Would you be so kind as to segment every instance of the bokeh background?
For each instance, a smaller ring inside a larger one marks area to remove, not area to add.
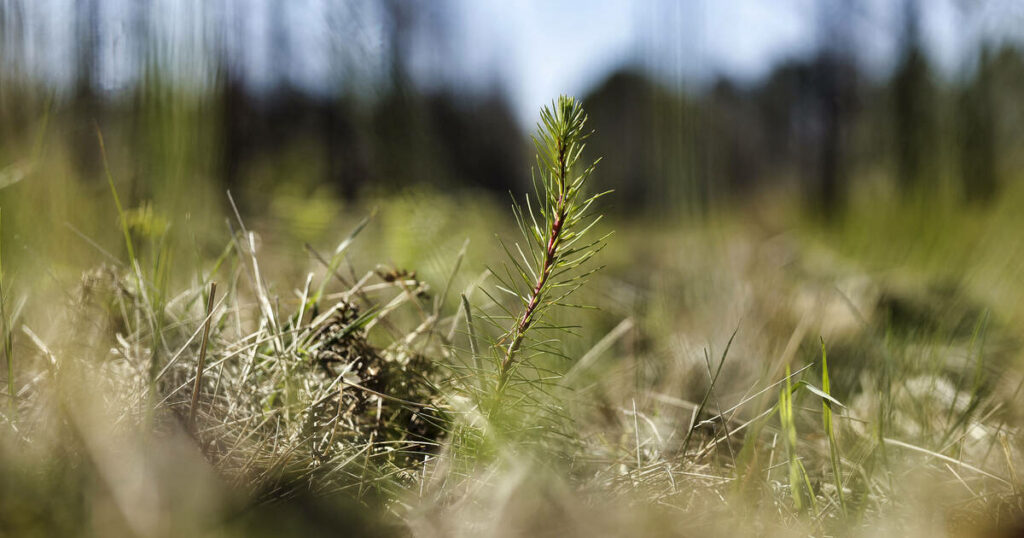
[[[620,213],[701,214],[720,204],[738,204],[781,188],[802,195],[809,210],[834,219],[858,185],[871,181],[909,196],[940,191],[969,203],[988,204],[1012,183],[1021,167],[1023,64],[1021,50],[1024,7],[1010,0],[853,0],[582,2],[362,1],[4,0],[1,8],[0,135],[5,184],[61,153],[69,175],[86,184],[102,177],[95,127],[107,136],[111,160],[131,162],[114,168],[132,200],[156,198],[186,182],[219,205],[227,187],[252,211],[267,211],[276,194],[345,200],[420,184],[441,190],[474,189],[502,195],[528,189],[531,146],[528,142],[538,108],[562,92],[583,97],[597,132],[591,150],[605,159],[598,182],[617,191],[612,206]]]
[[[2,0],[0,11],[0,199],[5,267],[36,297],[60,297],[83,270],[127,255],[109,182],[113,183],[139,254],[168,271],[167,285],[190,285],[200,267],[219,256],[239,217],[260,234],[267,269],[291,283],[320,268],[310,248],[328,253],[362,218],[375,213],[355,265],[405,267],[441,287],[465,238],[470,238],[464,286],[503,253],[494,238],[514,234],[509,199],[531,193],[532,141],[539,109],[563,92],[583,98],[593,130],[587,158],[603,158],[591,189],[615,189],[599,208],[618,237],[603,256],[610,280],[601,284],[599,335],[626,317],[649,320],[637,332],[666,335],[682,329],[695,342],[724,340],[751,311],[750,299],[801,306],[801,297],[768,298],[776,282],[760,280],[768,267],[784,271],[790,285],[838,288],[846,302],[865,289],[861,317],[894,315],[877,297],[894,287],[902,297],[933,305],[923,317],[937,324],[964,302],[971,313],[993,309],[1011,327],[1024,327],[1023,242],[1024,216],[1024,5],[1010,0],[847,0],[582,2],[529,2],[313,0]],[[785,345],[794,327],[765,328]],[[672,339],[657,345],[674,354]],[[841,306],[839,326],[852,314]]]
[[[152,443],[148,423],[138,423],[138,443],[90,444],[90,430],[103,440],[126,415],[58,435],[64,416],[37,403],[54,348],[84,364],[119,364],[118,357],[170,356],[140,320],[173,313],[168,339],[176,350],[204,317],[199,296],[218,278],[240,312],[270,295],[282,312],[303,304],[303,282],[333,282],[324,261],[366,216],[373,217],[345,255],[343,281],[413,275],[433,291],[452,289],[435,304],[456,339],[460,290],[483,312],[489,268],[506,258],[497,238],[516,237],[510,202],[531,192],[532,134],[541,107],[565,92],[582,98],[594,132],[585,155],[602,159],[591,188],[615,190],[600,201],[598,232],[615,232],[597,259],[603,267],[573,299],[596,307],[551,318],[577,328],[559,343],[567,358],[585,357],[577,418],[581,439],[598,439],[606,464],[591,481],[565,488],[554,472],[497,475],[478,504],[498,508],[432,517],[447,501],[420,499],[417,524],[439,536],[517,533],[533,535],[577,507],[581,536],[622,525],[622,535],[742,524],[721,493],[737,471],[736,462],[709,450],[713,462],[674,447],[714,384],[714,407],[743,422],[774,405],[774,393],[753,405],[747,396],[805,365],[811,379],[827,346],[833,395],[844,403],[841,444],[867,522],[937,537],[936,525],[958,536],[984,522],[1020,522],[1024,359],[1024,3],[1013,0],[648,0],[636,1],[314,0],[0,0],[0,314],[7,346],[6,390],[22,434],[1,437],[0,521],[40,535],[125,535],[135,513],[154,518],[149,535],[193,535],[196,527],[240,524],[208,498],[233,499],[190,441]],[[281,518],[254,501],[236,534],[295,532],[320,501],[297,499]],[[128,274],[135,274],[146,306],[134,312],[81,310],[101,283],[121,292]],[[826,477],[828,456],[815,401],[801,412],[801,448],[815,477]],[[808,522],[783,509],[785,470],[767,467],[752,507],[797,527]],[[108,389],[83,391],[121,413],[131,392],[112,374]],[[388,318],[412,332],[424,311],[411,308]],[[267,435],[268,462],[299,445]],[[748,436],[775,462],[776,439],[765,433]],[[238,334],[264,331],[258,313],[237,323]],[[104,478],[104,465],[125,460],[138,466]],[[227,359],[234,343],[225,335],[210,352]],[[722,357],[721,380],[712,383],[708,357]],[[514,504],[501,504],[502,491],[525,491]],[[243,249],[236,239],[242,226],[253,232]],[[700,426],[720,436],[711,414]],[[273,413],[274,388],[260,412]],[[609,510],[583,504],[607,497]],[[642,443],[640,413],[652,431]],[[632,483],[632,469],[654,479]],[[85,323],[63,319],[80,310]]]

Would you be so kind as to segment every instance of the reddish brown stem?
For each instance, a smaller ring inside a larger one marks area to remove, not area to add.
[[[559,197],[556,203],[554,219],[549,230],[545,258],[536,282],[531,292],[530,299],[515,327],[511,341],[506,349],[505,355],[499,367],[499,377],[497,389],[500,394],[506,385],[517,354],[523,342],[526,333],[529,329],[533,322],[533,317],[540,303],[548,279],[556,263],[557,251],[567,211],[565,200],[566,152],[565,146],[560,142],[558,153],[558,175],[556,179],[558,183]]]

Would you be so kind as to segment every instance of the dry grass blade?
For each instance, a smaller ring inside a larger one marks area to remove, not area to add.
[[[984,470],[978,467],[934,451],[895,439],[888,438],[884,438],[883,442],[887,445],[895,446],[924,454],[971,471],[995,480],[1007,486],[1012,486],[1011,482],[990,472]]]
[[[595,363],[599,357],[609,349],[620,339],[627,333],[635,327],[635,321],[631,318],[624,319],[610,331],[579,359],[563,377],[561,381],[563,385],[571,385],[573,381]]]

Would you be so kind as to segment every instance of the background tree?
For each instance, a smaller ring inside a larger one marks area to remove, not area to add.
[[[987,46],[983,46],[977,56],[976,73],[961,94],[961,106],[962,138],[960,145],[962,153],[961,160],[961,179],[965,196],[970,202],[988,202],[995,196],[999,182],[997,176],[997,156],[995,146],[995,125],[991,93],[992,89],[993,65],[990,52]]]
[[[934,170],[928,164],[927,156],[934,147],[933,132],[932,103],[934,96],[930,67],[921,43],[918,6],[916,0],[904,0],[903,27],[900,62],[894,75],[892,84],[893,100],[892,117],[895,123],[894,127],[897,177],[901,188],[905,194],[909,195],[918,191],[924,181],[933,176]]]

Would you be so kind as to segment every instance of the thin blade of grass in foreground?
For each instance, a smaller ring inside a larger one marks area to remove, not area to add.
[[[842,515],[847,515],[847,509],[843,487],[843,483],[841,467],[841,460],[833,422],[832,403],[829,398],[822,398],[823,414],[823,423],[828,439],[833,478]],[[823,338],[821,342],[822,352],[822,391],[831,397],[831,386],[827,362],[827,355]]]
[[[724,350],[716,372],[710,379],[710,385],[702,400],[694,412],[692,423],[689,427],[682,446],[682,452],[685,454],[700,416],[705,408],[710,398],[715,385],[717,382],[726,358],[728,354],[739,328],[737,327],[730,337]]]
[[[799,512],[803,512],[808,508],[815,508],[813,492],[810,486],[806,470],[796,452],[798,438],[797,433],[793,399],[793,394],[796,388],[791,382],[790,373],[790,367],[786,365],[786,381],[783,389],[780,393],[778,408],[782,436],[788,459],[789,481],[789,486],[794,508]]]
[[[10,411],[10,418],[13,419],[17,406],[16,401],[13,358],[13,341],[11,325],[11,321],[8,317],[5,303],[7,298],[5,294],[2,249],[3,245],[2,236],[2,213],[0,213],[0,338],[2,338],[2,344],[7,370],[7,386]]]
[[[197,364],[196,377],[189,411],[188,422],[189,428],[193,427],[198,406],[204,368],[209,337],[209,331],[215,300],[217,286],[216,282],[211,282],[207,308],[207,314],[204,324],[203,335]]]

